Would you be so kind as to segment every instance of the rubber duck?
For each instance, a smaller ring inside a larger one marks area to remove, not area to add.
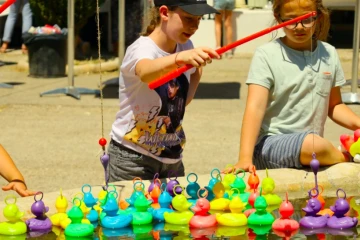
[[[84,195],[84,199],[83,201],[87,208],[90,208],[90,210],[86,217],[91,223],[97,222],[99,217],[99,216],[98,212],[94,209],[94,206],[97,204],[98,200],[96,197],[95,199],[93,195],[91,192],[91,186],[88,184],[86,184],[82,186],[82,191]],[[90,188],[88,189],[90,190],[86,192],[84,189],[86,187]]]
[[[153,188],[152,186],[152,190],[153,191],[149,192],[149,195],[152,200],[152,202],[151,207],[154,208],[160,208],[160,206],[158,202],[159,197],[161,193],[161,188],[160,190],[161,184],[160,178],[159,180],[158,178],[154,180],[158,182],[158,184],[154,184]]]
[[[184,235],[189,235],[190,231],[190,229],[188,225],[184,224],[180,225],[181,224],[173,224],[165,222],[164,227],[164,231],[169,232],[169,231],[178,233],[178,236],[180,235],[179,233],[182,233]]]
[[[13,195],[9,195],[4,200],[6,205],[4,209],[3,210],[3,214],[4,216],[8,221],[0,223],[0,235],[21,235],[27,232],[27,228],[26,224],[20,218],[24,216],[24,213],[20,211],[17,205],[16,204],[17,198]],[[13,198],[14,202],[9,204],[8,200]]]
[[[152,204],[152,200],[148,200],[144,195],[139,195],[136,200],[134,204],[136,210],[137,211],[132,213],[133,217],[132,222],[133,225],[142,225],[151,223],[153,218],[151,213],[147,210],[149,209],[151,204]]]
[[[272,225],[275,219],[274,218],[271,214],[266,211],[267,205],[267,203],[265,199],[261,194],[261,190],[262,191],[260,188],[260,196],[257,197],[255,201],[254,207],[256,210],[255,212],[251,214],[248,218],[248,224],[251,225]]]
[[[216,226],[217,224],[216,216],[208,213],[210,209],[210,204],[208,200],[206,199],[207,191],[205,188],[201,188],[197,190],[198,199],[195,206],[190,209],[194,212],[194,216],[191,219],[189,223],[190,227],[193,228],[210,228]],[[200,196],[201,191],[204,191],[205,196],[203,197]]]
[[[255,165],[252,165],[251,169],[249,169],[249,172],[251,172],[250,176],[249,174],[248,182],[249,188],[249,192],[254,192],[255,189],[257,189],[260,182],[259,176],[256,173],[256,169]]]
[[[181,193],[182,194],[177,194],[176,189],[180,187],[181,189],[181,185],[175,185],[174,188],[174,194],[175,196],[172,201],[172,205],[175,211],[173,212],[165,212],[164,214],[165,222],[168,223],[176,225],[188,225],[190,221],[194,214],[189,209],[192,205],[192,204],[188,202],[187,198]],[[183,192],[182,189],[181,192]]]
[[[249,240],[253,239],[260,240],[264,239],[264,240],[268,239],[268,236],[270,231],[272,227],[272,224],[261,225],[255,224],[248,224],[249,229],[248,230],[248,238]],[[264,202],[266,203],[265,199]]]
[[[247,230],[247,226],[243,226],[235,227],[220,225],[221,224],[217,225],[215,235],[217,237],[222,237],[226,236],[229,237],[237,236],[241,236],[245,234]]]
[[[294,208],[291,202],[288,201],[288,193],[286,193],[286,199],[281,204],[279,210],[281,217],[275,220],[272,226],[273,231],[276,231],[277,235],[284,235],[284,237],[290,237],[294,235],[295,235],[299,228],[300,227],[298,222],[290,218],[294,212]]]
[[[105,228],[116,229],[125,227],[129,226],[132,221],[133,217],[134,216],[130,213],[126,214],[118,214],[119,209],[116,198],[118,197],[118,196],[117,192],[112,191],[107,194],[106,203],[102,207],[103,211],[100,215],[100,222],[101,226]]]
[[[152,214],[154,221],[163,222],[165,221],[164,217],[164,213],[167,212],[174,212],[173,208],[172,210],[171,207],[172,197],[166,190],[166,189],[163,189],[163,185],[166,188],[166,184],[163,183],[161,186],[162,193],[160,195],[158,201],[160,208],[156,209],[152,208],[149,208],[148,211]]]
[[[213,188],[213,192],[215,196],[215,197],[210,203],[210,208],[211,210],[224,211],[229,209],[229,205],[230,201],[229,199],[223,197],[225,192],[225,189],[223,184],[222,181],[220,181],[216,183]]]
[[[275,183],[273,179],[269,177],[268,173],[268,169],[266,169],[266,179],[265,177],[262,181],[261,188],[262,186],[263,195],[262,195],[265,199],[268,205],[279,205],[282,203],[282,199],[277,195],[273,193],[273,192],[275,188]]]
[[[305,217],[301,218],[299,222],[301,227],[305,228],[314,229],[322,228],[326,227],[329,216],[328,214],[322,216],[317,214],[320,210],[321,209],[321,205],[320,201],[316,198],[316,195],[313,195],[311,190],[310,189],[309,194],[310,198],[307,203],[306,207],[301,209],[305,212]],[[315,187],[313,190],[315,190],[318,195],[318,191]]]
[[[249,204],[248,205],[248,201],[250,194],[249,192],[245,192],[246,186],[245,181],[243,180],[245,176],[245,171],[241,169],[240,170],[236,176],[236,178],[234,182],[230,185],[232,189],[236,189],[236,191],[232,191],[231,196],[230,194],[230,199],[232,199],[232,197],[239,195],[243,203],[246,203],[245,209],[249,209],[253,207]],[[242,177],[239,177],[238,174],[241,173],[243,174]]]
[[[61,222],[69,218],[68,217],[66,213],[66,211],[68,206],[68,202],[66,198],[64,197],[62,193],[62,189],[60,189],[60,196],[58,196],[55,202],[55,208],[57,209],[57,213],[53,214],[55,215],[50,216],[50,219],[52,223],[52,225],[56,226],[61,227]]]
[[[247,224],[247,217],[242,212],[245,208],[246,204],[242,201],[239,195],[235,195],[230,202],[229,206],[231,213],[217,214],[216,215],[216,219],[220,226],[221,225],[235,227],[243,226]]]
[[[158,186],[160,189],[161,185],[161,181],[159,179],[159,173],[156,173],[153,178],[153,179],[150,184],[148,188],[148,191],[149,193],[152,192],[152,191],[154,187],[154,186]]]
[[[199,184],[197,183],[198,177],[195,173],[189,173],[187,177],[188,184],[185,190],[186,190],[186,193],[191,197],[187,200],[193,204],[193,206],[195,205],[198,198],[198,191],[200,188]],[[195,180],[193,181],[192,182],[189,178],[192,176],[195,176]]]
[[[260,195],[258,191],[256,190],[258,189],[253,189],[253,191],[254,192],[250,193],[248,200],[248,204],[252,207],[247,209],[244,212],[244,214],[248,217],[257,210],[254,207],[255,202],[258,196]]]
[[[360,198],[359,198],[354,197],[350,199],[350,205],[356,213],[358,219],[360,219]]]
[[[219,169],[215,168],[211,171],[210,176],[211,177],[208,184],[208,188],[213,189],[214,185],[218,182],[221,181],[221,175],[220,175],[221,173]],[[215,177],[214,178],[214,173],[216,173]]]
[[[325,208],[325,200],[322,195],[323,190],[324,190],[322,186],[320,185],[319,184],[317,188],[319,191],[319,187],[321,189],[321,193],[320,191],[316,198],[320,201],[321,205],[321,210],[316,214],[319,215],[324,215],[329,214],[327,215],[332,216],[334,214],[332,210],[331,212],[331,209],[327,208]],[[315,187],[316,189],[316,186]]]
[[[128,237],[125,239],[133,239],[133,235],[134,236],[132,228],[129,226],[127,227],[126,227],[115,229],[104,228],[100,228],[99,232],[99,236],[101,236],[103,237],[99,239],[119,239],[119,238],[121,239],[124,237]]]
[[[349,211],[350,207],[349,203],[346,200],[346,194],[344,190],[340,189],[338,189],[336,194],[338,198],[333,206],[329,207],[334,213],[334,215],[328,219],[327,224],[328,228],[341,229],[346,229],[351,228],[356,226],[359,220],[355,217],[348,217],[344,215]],[[341,190],[344,194],[344,198],[340,198],[338,194]]]
[[[126,202],[130,205],[123,211],[119,211],[120,214],[126,214],[134,212],[136,212],[136,209],[134,205],[136,200],[138,196],[145,196],[144,194],[144,190],[145,186],[144,183],[140,182],[138,182],[134,184],[133,187],[134,190],[130,198],[126,199],[125,198]]]
[[[76,197],[75,197],[73,201],[73,207],[69,210],[67,214],[71,221],[71,222],[65,229],[65,236],[74,237],[85,237],[92,236],[94,231],[94,226],[91,224],[86,224],[82,223],[82,219],[84,218],[84,215],[81,209],[80,210],[80,205],[82,200]]]
[[[177,194],[180,194],[183,189],[181,188],[180,184],[177,179],[176,172],[171,170],[170,170],[168,174],[168,178],[169,180],[167,184],[167,190],[172,197],[173,197]],[[175,191],[173,190],[175,185],[179,187],[176,187]],[[174,179],[171,179],[171,176],[174,176]]]
[[[190,232],[192,239],[200,239],[202,240],[211,239],[207,237],[209,236],[212,236],[216,231],[216,226],[211,226],[213,227],[199,228],[190,228]]]
[[[231,187],[231,183],[232,185],[236,178],[236,168],[233,167],[233,165],[229,164],[225,166],[225,169],[231,170],[227,172],[224,176],[222,180],[222,184],[223,184],[225,189],[225,193],[227,193],[230,197],[231,193],[231,190],[230,192]]]
[[[26,220],[26,224],[28,228],[29,231],[33,231],[46,232],[50,231],[52,227],[52,223],[50,219],[45,214],[49,211],[49,207],[46,207],[43,201],[42,202],[43,197],[43,193],[41,192],[37,192],[34,197],[34,202],[31,207],[31,211],[35,216],[35,218],[33,218]],[[40,200],[37,200],[36,197],[37,195],[41,195],[41,196]]]

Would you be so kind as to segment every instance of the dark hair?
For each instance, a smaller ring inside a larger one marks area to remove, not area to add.
[[[148,25],[141,34],[141,36],[149,36],[160,23],[160,17],[159,8],[161,7],[152,7],[149,11],[147,15],[148,15],[148,20],[149,24]],[[168,6],[169,11],[175,11],[177,7],[177,6]]]
[[[327,40],[330,27],[330,14],[328,9],[324,7],[322,0],[308,0],[311,1],[315,4],[317,11],[318,16],[317,17],[317,22],[315,31],[314,36],[314,38],[318,40],[325,41]],[[276,19],[279,20],[281,8],[285,1],[289,1],[287,0],[274,0],[273,3],[273,12]],[[292,0],[295,1],[297,0]]]

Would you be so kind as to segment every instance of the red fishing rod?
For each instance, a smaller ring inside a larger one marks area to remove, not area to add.
[[[4,4],[0,6],[0,14],[4,11],[17,0],[7,0]]]
[[[278,29],[286,26],[292,24],[296,23],[304,19],[306,19],[310,17],[314,17],[318,14],[314,11],[309,13],[290,20],[269,28],[265,29],[261,31],[244,38],[236,41],[230,44],[220,48],[215,51],[220,55],[240,45],[255,39],[271,32]],[[150,89],[154,89],[181,75],[183,73],[192,68],[193,68],[193,65],[188,64],[173,71],[149,83],[149,87]]]

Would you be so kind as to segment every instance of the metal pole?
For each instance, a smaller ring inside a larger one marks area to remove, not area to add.
[[[353,103],[359,104],[360,102],[360,97],[358,93],[357,94],[358,80],[358,71],[359,57],[360,27],[360,22],[359,24],[360,18],[359,16],[360,12],[360,0],[356,0],[355,3],[355,7],[354,11],[355,17],[354,21],[353,50],[352,74],[351,85],[351,92],[349,93],[343,93],[342,95],[342,99],[344,103],[352,104]]]
[[[67,55],[68,61],[68,86],[74,86],[74,70],[73,72],[74,64],[74,1],[76,0],[68,0],[68,34],[67,51],[68,57]]]
[[[351,90],[352,94],[357,92],[358,82],[358,70],[359,58],[358,60],[359,54],[359,37],[360,33],[359,22],[359,14],[360,8],[359,10],[360,5],[359,0],[356,0],[355,10],[354,15],[355,13],[354,26],[353,45],[353,53],[352,72],[352,79]]]
[[[119,16],[119,22],[118,26],[119,38],[118,55],[119,59],[119,70],[122,61],[125,54],[125,0],[119,0],[119,10],[118,8]]]

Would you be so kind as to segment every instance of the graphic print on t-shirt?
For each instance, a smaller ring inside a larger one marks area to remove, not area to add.
[[[179,158],[185,143],[185,136],[182,127],[182,121],[184,114],[189,83],[185,75],[184,74],[155,89],[161,100],[162,106],[152,106],[149,112],[136,114],[132,122],[129,126],[128,130],[124,137],[125,139],[133,142],[149,151],[156,156],[167,158]]]

